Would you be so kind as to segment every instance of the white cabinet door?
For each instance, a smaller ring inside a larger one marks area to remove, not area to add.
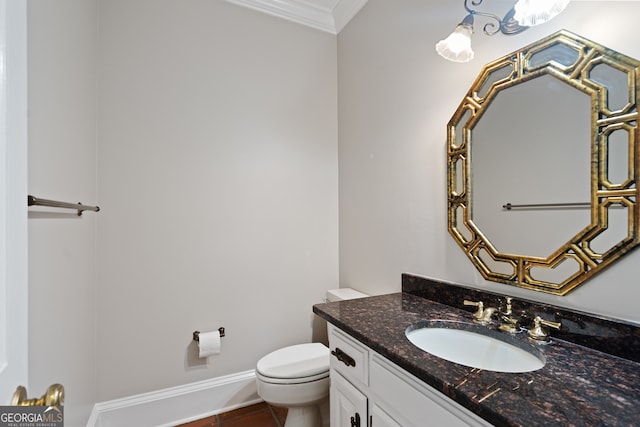
[[[367,397],[338,373],[332,370],[331,375],[330,404],[330,413],[331,427],[367,427]]]
[[[371,410],[371,420],[370,427],[402,427],[402,425],[397,422],[383,410],[378,406],[374,404]]]

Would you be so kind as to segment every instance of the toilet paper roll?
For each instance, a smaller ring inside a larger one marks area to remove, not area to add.
[[[205,332],[201,332],[199,335],[199,358],[205,358],[212,355],[219,354],[221,350],[220,332],[216,330],[217,331]]]

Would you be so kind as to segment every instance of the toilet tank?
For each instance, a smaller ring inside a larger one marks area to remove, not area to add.
[[[325,302],[333,302],[353,299],[366,297],[370,296],[351,288],[341,288],[337,289],[332,289],[327,291],[326,294]],[[327,321],[316,315],[314,317],[312,339],[315,342],[320,342],[329,347],[328,336]]]
[[[368,295],[351,288],[341,288],[337,289],[332,289],[327,291],[326,296],[328,302],[340,301],[353,299],[367,297]]]

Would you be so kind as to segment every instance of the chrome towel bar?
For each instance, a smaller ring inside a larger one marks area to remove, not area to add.
[[[77,210],[77,215],[81,216],[83,211],[88,210],[96,212],[100,211],[100,208],[97,206],[90,206],[79,203],[76,204],[72,203],[37,198],[31,195],[28,195],[28,206],[43,206],[59,208],[65,208]]]

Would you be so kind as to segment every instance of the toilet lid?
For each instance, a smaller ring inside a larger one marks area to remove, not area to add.
[[[291,346],[280,349],[268,354],[259,360],[257,364],[257,371],[264,376],[275,378],[298,378],[311,376],[323,373],[328,371],[330,362],[329,349],[321,343],[311,343]]]

